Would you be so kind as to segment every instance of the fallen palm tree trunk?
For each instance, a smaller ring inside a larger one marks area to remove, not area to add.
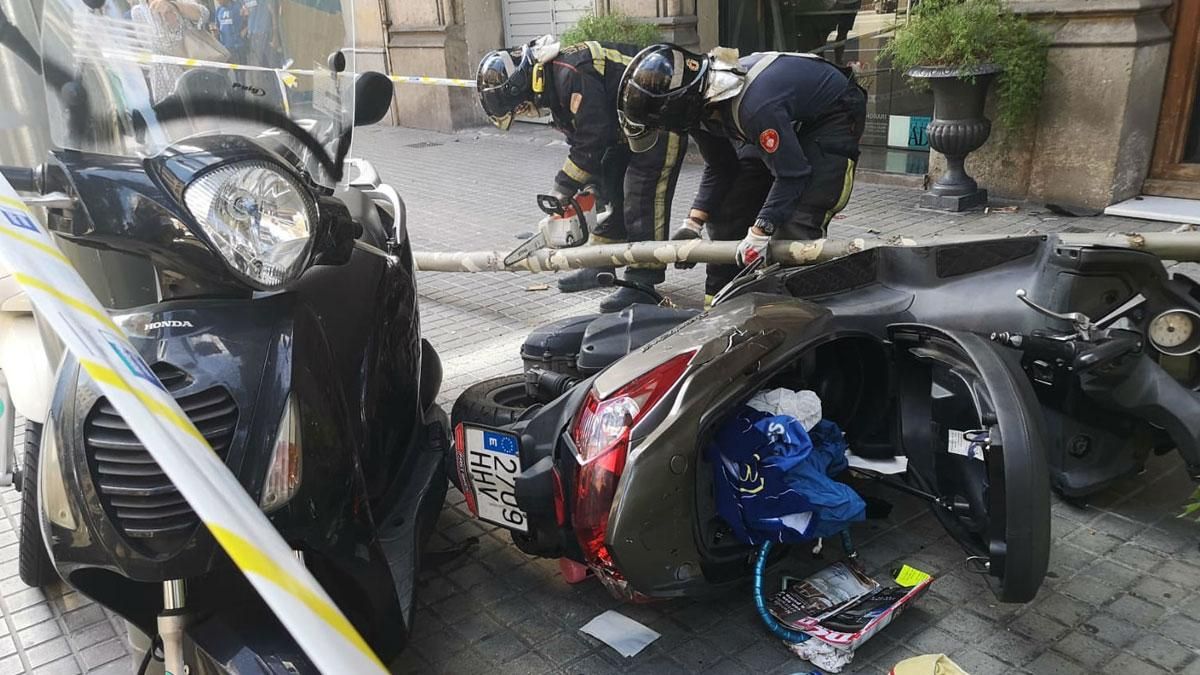
[[[738,241],[694,241],[640,242],[625,244],[586,246],[568,249],[543,249],[508,267],[502,261],[509,251],[439,252],[413,252],[417,270],[443,272],[556,271],[647,263],[733,263]],[[976,242],[1025,236],[964,235],[921,240],[905,239],[827,239],[808,241],[778,241],[771,244],[771,260],[787,266],[807,265],[882,246],[926,246]],[[1064,233],[1055,235],[1065,246],[1108,246],[1142,250],[1168,260],[1200,262],[1200,231],[1134,234]]]

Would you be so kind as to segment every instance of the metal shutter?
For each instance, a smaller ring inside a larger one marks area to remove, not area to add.
[[[515,46],[526,43],[547,33],[559,36],[594,9],[594,0],[504,0],[503,8],[506,46]]]

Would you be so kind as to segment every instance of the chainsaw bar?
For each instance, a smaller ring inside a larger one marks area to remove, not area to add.
[[[536,251],[546,247],[546,240],[544,235],[540,231],[523,242],[504,258],[503,262],[505,266],[510,266],[526,259]]]

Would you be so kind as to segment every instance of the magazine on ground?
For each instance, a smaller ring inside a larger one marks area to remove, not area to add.
[[[853,650],[891,622],[901,611],[924,592],[933,581],[932,577],[906,565],[895,576],[896,584],[882,585],[868,575],[853,561],[835,563],[804,579],[784,578],[784,589],[770,599],[767,609],[780,621],[794,630],[803,632],[842,649]]]

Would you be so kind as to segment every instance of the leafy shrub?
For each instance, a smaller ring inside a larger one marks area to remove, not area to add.
[[[585,16],[573,27],[560,36],[560,40],[563,45],[575,44],[586,41],[632,44],[640,48],[663,41],[660,32],[654,25],[639,21],[623,14],[608,14],[600,16],[592,15]]]
[[[884,55],[892,58],[895,67],[903,71],[919,66],[970,67],[988,63],[996,64],[1004,68],[996,83],[999,122],[1006,127],[1018,126],[1035,110],[1040,99],[1047,66],[1048,37],[1029,20],[1008,10],[1000,0],[923,0],[914,10],[907,24],[897,24],[894,40],[884,49]],[[918,80],[913,83],[919,87],[926,84]]]

